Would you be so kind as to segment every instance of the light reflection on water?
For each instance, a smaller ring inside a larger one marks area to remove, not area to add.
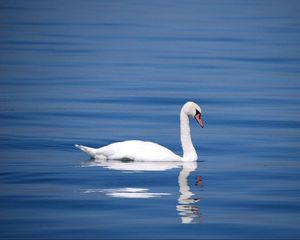
[[[197,162],[146,162],[132,161],[110,160],[104,160],[98,159],[96,160],[89,160],[82,163],[82,167],[93,167],[97,166],[106,168],[108,169],[121,171],[126,173],[130,173],[156,171],[166,171],[172,169],[181,168],[178,178],[179,195],[178,202],[176,209],[181,218],[181,222],[186,224],[195,223],[195,219],[199,223],[200,216],[199,207],[193,204],[201,200],[198,198],[192,197],[196,194],[192,192],[188,182],[189,174],[197,169]],[[125,198],[153,198],[162,197],[167,195],[171,195],[171,193],[163,192],[165,193],[149,192],[151,190],[146,188],[125,187],[113,189],[112,188],[102,189],[82,189],[82,193],[88,194],[93,193],[103,193],[110,197]],[[198,187],[202,189],[202,177],[198,176],[195,181]],[[160,177],[163,179],[163,172]]]
[[[167,195],[171,195],[167,193],[155,193],[149,192],[148,193],[149,189],[141,188],[135,188],[129,187],[131,188],[124,187],[126,188],[110,189],[86,189],[82,190],[82,193],[104,193],[108,196],[122,198],[138,198],[136,199],[143,198],[150,198],[163,196]]]

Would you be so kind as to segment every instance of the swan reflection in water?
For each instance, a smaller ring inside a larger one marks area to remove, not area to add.
[[[164,171],[178,168],[182,168],[178,177],[179,193],[178,203],[176,207],[182,223],[188,224],[191,223],[201,223],[202,219],[199,208],[195,203],[201,200],[192,196],[196,195],[192,192],[188,182],[188,178],[191,172],[195,171],[197,168],[197,162],[142,162],[126,160],[102,160],[98,159],[96,160],[89,160],[82,163],[82,167],[87,167],[98,166],[109,169],[132,173],[136,172],[153,171]],[[122,198],[149,198],[160,197],[172,194],[168,193],[149,192],[149,189],[145,188],[141,188],[125,187],[126,188],[102,189],[84,189],[82,193],[92,193],[99,192],[104,193],[108,196]],[[196,185],[200,188],[202,188],[202,177],[198,176],[196,179]]]

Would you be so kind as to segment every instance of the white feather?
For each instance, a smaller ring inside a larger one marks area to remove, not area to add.
[[[192,143],[190,131],[189,120],[189,116],[195,116],[197,111],[201,113],[201,109],[196,103],[192,102],[187,102],[182,108],[180,114],[180,124],[181,142],[183,150],[183,157],[177,155],[170,150],[156,143],[146,141],[134,140],[130,140],[122,142],[118,142],[114,143],[108,145],[97,149],[88,147],[81,145],[74,145],[93,158],[104,160],[115,159],[113,160],[122,159],[128,159],[136,161],[193,161],[197,160],[197,154],[194,147]]]

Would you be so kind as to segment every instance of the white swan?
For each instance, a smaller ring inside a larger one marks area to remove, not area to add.
[[[204,127],[201,117],[202,112],[200,106],[193,102],[188,102],[183,105],[180,114],[180,123],[181,143],[183,151],[183,157],[177,155],[170,150],[158,144],[152,142],[148,142],[137,140],[130,140],[122,142],[118,142],[114,143],[108,145],[97,149],[76,144],[75,146],[93,158],[101,159],[105,160],[114,159],[114,160],[121,159],[128,159],[138,161],[196,161],[198,157],[194,147],[192,143],[190,131],[189,120],[189,116],[193,116],[197,121],[202,128]]]

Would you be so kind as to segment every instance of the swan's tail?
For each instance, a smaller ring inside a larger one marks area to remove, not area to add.
[[[75,147],[79,148],[80,150],[84,152],[88,155],[93,158],[96,156],[96,149],[94,148],[89,147],[81,145],[75,144]]]

